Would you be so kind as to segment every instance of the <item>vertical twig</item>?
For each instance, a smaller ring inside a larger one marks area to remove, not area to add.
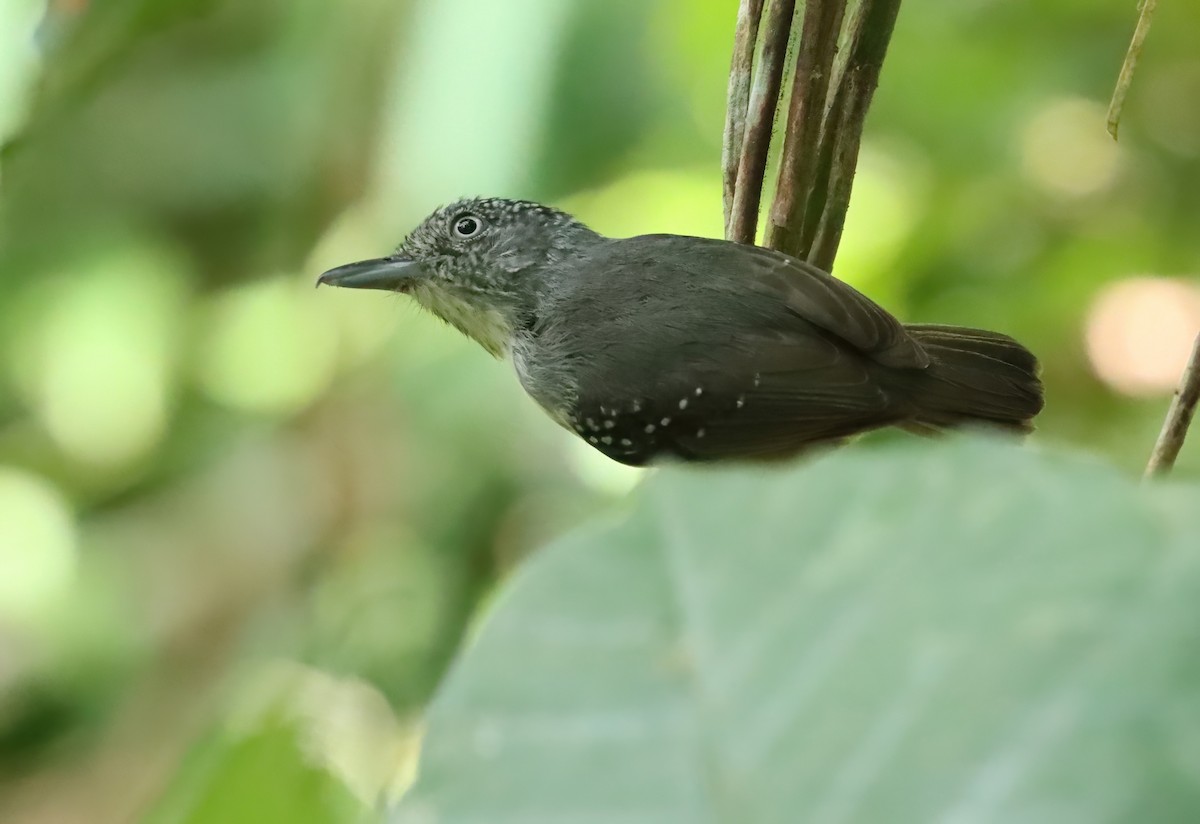
[[[1151,23],[1152,17],[1156,8],[1157,0],[1142,0],[1139,11],[1139,16],[1135,31],[1121,68],[1107,114],[1107,129],[1115,141],[1118,136],[1118,130],[1126,96]]]
[[[778,101],[791,26],[794,14],[795,0],[769,0],[760,58],[754,72],[749,101],[745,133],[738,164],[735,190],[727,235],[728,239],[747,244],[754,244],[774,116]]]
[[[848,72],[855,46],[862,38],[862,32],[872,0],[859,0],[850,13],[843,39],[843,43],[836,56],[832,71],[830,99],[821,132],[816,173],[805,210],[800,246],[807,257],[815,238],[828,196],[834,161],[833,153],[842,122],[847,118],[846,99],[849,88]]]
[[[848,205],[863,128],[900,5],[901,0],[855,0],[851,14],[846,14],[852,0],[807,0],[803,15],[796,15],[795,0],[741,0],[732,64],[723,156],[723,198],[727,239],[754,244],[775,115],[778,110],[790,34],[794,27],[798,46],[778,178],[767,224],[766,244],[830,269],[837,250]],[[762,42],[756,62],[752,40],[756,30]],[[755,15],[763,22],[755,30]]]
[[[726,238],[730,236],[732,214],[740,159],[745,131],[754,63],[754,57],[764,0],[741,0],[737,20],[727,99],[727,114],[724,134],[722,162],[723,166],[723,197],[724,223]]]
[[[817,167],[820,137],[833,63],[845,8],[845,0],[807,0],[805,9],[775,197],[771,208],[766,245],[794,255],[803,255],[800,240],[805,211]]]
[[[821,199],[811,205],[811,215],[805,226],[806,258],[810,263],[826,271],[832,271],[848,210],[857,161],[861,145],[862,125],[865,120],[870,100],[870,91],[864,92],[864,85],[872,82],[867,73],[856,66],[847,71],[844,81],[845,94],[837,97],[838,109],[832,112],[829,145],[831,155],[823,188],[817,195]]]
[[[1146,479],[1165,476],[1173,469],[1200,400],[1200,334],[1198,334],[1159,435],[1144,473]],[[1156,9],[1157,0],[1141,0],[1136,28],[1122,65],[1107,114],[1107,130],[1116,141],[1126,97]]]
[[[1145,471],[1145,478],[1165,476],[1173,467],[1184,442],[1200,398],[1200,334],[1198,334],[1178,389],[1169,408],[1164,424]]]
[[[850,46],[851,52],[834,97],[834,105],[828,116],[824,139],[829,142],[828,181],[825,187],[815,189],[808,208],[814,216],[805,222],[809,233],[801,250],[810,262],[827,271],[832,269],[840,241],[849,204],[866,117],[876,88],[900,6],[900,0],[863,0],[852,23]]]

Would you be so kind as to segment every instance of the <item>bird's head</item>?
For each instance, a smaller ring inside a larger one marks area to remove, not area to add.
[[[514,331],[535,321],[541,300],[563,279],[563,265],[582,255],[603,238],[564,212],[532,202],[489,198],[462,199],[435,211],[413,230],[391,256],[344,265],[322,274],[317,283],[353,288],[378,289],[411,294],[418,302],[499,357],[508,349]]]

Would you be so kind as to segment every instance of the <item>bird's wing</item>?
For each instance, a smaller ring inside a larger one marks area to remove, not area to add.
[[[777,301],[797,316],[845,342],[877,363],[894,368],[926,368],[929,363],[929,356],[897,319],[873,301],[844,282],[806,262],[771,249],[710,239],[667,235],[649,235],[628,239],[633,249],[641,246],[659,256],[670,259],[704,259],[706,270],[717,270],[730,276],[726,283],[735,289],[753,290]]]
[[[901,419],[901,406],[875,379],[881,368],[922,368],[929,357],[891,315],[847,285],[794,259],[758,248],[676,236],[647,236],[620,242],[580,273],[583,283],[570,314],[586,312],[587,324],[567,321],[567,329],[589,328],[586,345],[576,348],[579,378],[572,423],[579,435],[613,459],[638,465],[666,452],[690,459],[774,457]],[[614,310],[597,319],[595,308],[606,305]]]
[[[612,367],[582,382],[573,406],[571,424],[578,434],[608,456],[626,463],[641,464],[666,453],[687,459],[766,458],[789,455],[809,445],[834,441],[899,419],[898,404],[875,381],[868,361],[834,340],[815,334],[800,336],[775,333],[757,333],[706,345],[703,352],[681,348],[658,359]]]

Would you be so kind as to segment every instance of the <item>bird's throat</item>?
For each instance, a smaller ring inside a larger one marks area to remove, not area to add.
[[[497,358],[505,357],[510,348],[515,322],[506,312],[491,306],[482,306],[470,295],[461,295],[434,285],[422,284],[412,290],[411,294],[422,306],[472,339]]]

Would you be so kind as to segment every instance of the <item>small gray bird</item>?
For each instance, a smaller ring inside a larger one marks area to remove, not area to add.
[[[464,199],[433,212],[391,256],[345,265],[322,274],[318,283],[403,292],[499,357],[510,354],[523,387],[557,421],[610,458],[634,466],[665,458],[695,461],[784,458],[813,445],[833,442],[891,424],[924,433],[972,423],[1025,433],[1044,403],[1036,359],[1025,347],[1003,334],[954,326],[905,325],[851,287],[805,262],[772,250],[720,240],[661,234],[611,240],[561,211],[528,201]]]

